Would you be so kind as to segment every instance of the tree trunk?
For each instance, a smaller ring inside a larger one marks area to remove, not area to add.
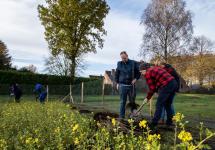
[[[71,82],[72,86],[73,85],[75,80],[75,74],[76,66],[76,62],[75,58],[71,58],[72,64],[70,66]]]
[[[166,31],[165,39],[164,43],[165,41],[164,46],[164,59],[167,64],[168,62],[168,49],[167,45],[168,39],[168,31]]]

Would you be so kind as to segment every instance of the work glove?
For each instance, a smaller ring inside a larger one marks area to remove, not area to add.
[[[144,103],[148,103],[149,100],[146,98],[144,99]]]
[[[116,87],[117,89],[119,92],[119,85],[118,83]]]

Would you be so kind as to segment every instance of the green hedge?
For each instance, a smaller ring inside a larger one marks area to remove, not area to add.
[[[70,77],[62,76],[51,75],[41,74],[25,73],[13,71],[0,71],[0,84],[9,84],[15,82],[21,84],[33,84],[37,83],[53,85],[69,85],[70,83]],[[73,84],[78,84],[82,82],[86,82],[91,81],[96,79],[85,78],[83,77],[79,77],[75,79],[75,83]]]

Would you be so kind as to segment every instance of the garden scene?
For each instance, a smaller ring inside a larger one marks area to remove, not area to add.
[[[215,3],[210,0],[128,0],[36,0],[31,1],[25,0],[0,0],[0,11],[1,26],[0,35],[0,150],[111,150],[200,150],[215,149],[215,34],[214,29]]]

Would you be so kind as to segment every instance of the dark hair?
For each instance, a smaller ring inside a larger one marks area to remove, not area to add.
[[[168,63],[163,62],[162,61],[160,65],[166,65]]]
[[[141,63],[139,67],[140,72],[142,70],[146,70],[152,66],[148,63],[144,63],[146,62],[142,63]]]
[[[126,54],[124,55],[128,55],[126,51],[123,51],[119,54],[121,55]]]

